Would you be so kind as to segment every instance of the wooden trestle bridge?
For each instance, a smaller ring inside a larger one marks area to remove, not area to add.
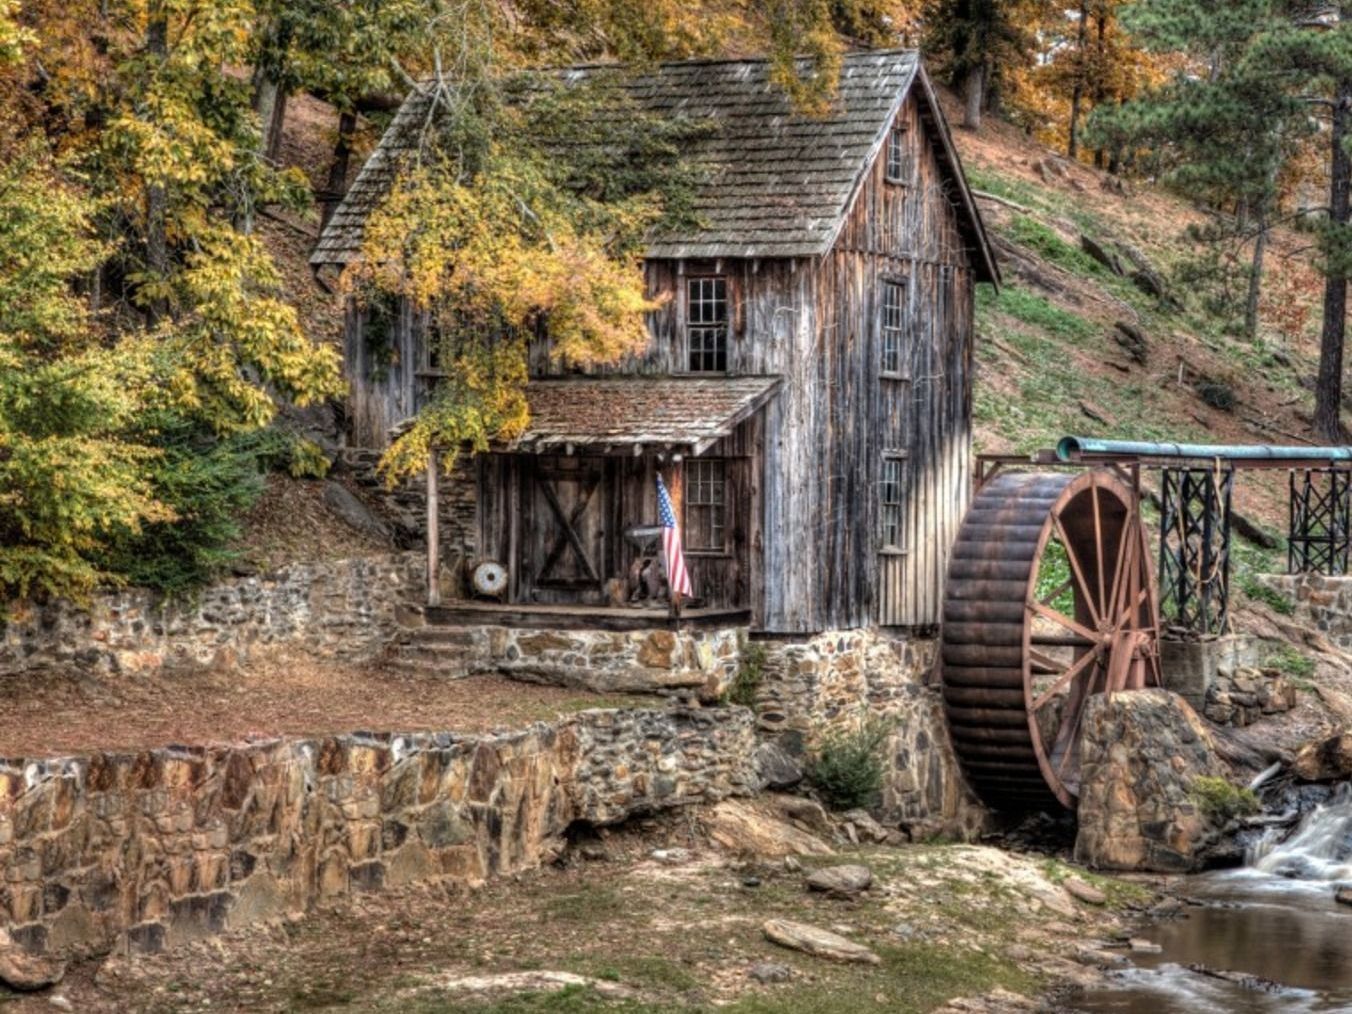
[[[943,695],[954,748],[974,788],[989,804],[1006,809],[1075,806],[1079,787],[1079,746],[1086,703],[1091,695],[1161,685],[1160,637],[1210,637],[1228,631],[1234,473],[1248,469],[1289,470],[1288,570],[1340,574],[1348,572],[1352,502],[1352,448],[1166,444],[1067,437],[1054,449],[1029,456],[979,457],[975,493],[952,552],[944,605],[942,641]],[[1142,518],[1142,470],[1159,471],[1159,537],[1156,553]]]

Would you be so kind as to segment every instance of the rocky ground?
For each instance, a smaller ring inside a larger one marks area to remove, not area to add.
[[[470,891],[420,888],[367,896],[273,925],[134,960],[117,957],[73,965],[53,991],[0,997],[4,1014],[33,1014],[57,1007],[82,1011],[313,1010],[515,1012],[658,1012],[724,1010],[750,1014],[858,1011],[1008,1011],[1037,1009],[1054,989],[1097,980],[1100,968],[1121,962],[1131,922],[1158,900],[1147,886],[1088,875],[1045,851],[1014,853],[987,846],[934,843],[886,844],[866,816],[842,825],[802,798],[767,797],[757,802],[729,802],[576,837],[558,865]]]

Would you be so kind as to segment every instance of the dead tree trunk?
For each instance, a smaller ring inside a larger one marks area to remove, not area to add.
[[[1340,411],[1342,392],[1342,375],[1347,305],[1347,276],[1344,256],[1340,252],[1331,258],[1327,270],[1324,296],[1319,368],[1315,394],[1314,429],[1320,439],[1336,443],[1342,438]],[[1352,206],[1352,163],[1345,146],[1352,119],[1352,78],[1337,82],[1332,116],[1330,178],[1330,228],[1336,233],[1331,239],[1335,246],[1342,246],[1341,232],[1347,230]]]
[[[345,196],[350,165],[350,158],[357,125],[357,113],[346,111],[340,114],[337,137],[324,191],[320,196],[321,206],[321,230],[327,225],[338,205]]]
[[[980,129],[985,98],[986,66],[980,63],[971,68],[967,75],[964,88],[965,94],[965,106],[963,127],[975,131]]]
[[[1257,337],[1259,309],[1267,234],[1267,217],[1265,208],[1260,206],[1255,214],[1256,234],[1249,270],[1245,307],[1244,328],[1245,337],[1251,341]]]

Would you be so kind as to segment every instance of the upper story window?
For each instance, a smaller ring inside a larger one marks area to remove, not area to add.
[[[720,276],[698,276],[687,279],[686,336],[688,370],[692,372],[727,372],[727,344],[729,325],[729,312],[726,277]]]
[[[893,127],[888,136],[886,151],[886,178],[888,182],[905,184],[910,182],[911,169],[904,124]]]
[[[686,458],[684,478],[684,546],[689,552],[721,553],[726,550],[726,520],[727,498],[725,461],[721,459]]]
[[[878,492],[881,547],[885,551],[897,552],[904,551],[903,508],[905,469],[906,462],[904,456],[897,454],[885,454],[882,463]]]
[[[881,373],[896,376],[903,376],[903,354],[905,338],[905,314],[907,294],[907,282],[901,279],[888,279],[883,282],[881,306]]]

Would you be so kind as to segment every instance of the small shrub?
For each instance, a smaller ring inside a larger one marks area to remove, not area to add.
[[[1224,383],[1208,380],[1203,380],[1197,386],[1197,391],[1200,398],[1209,406],[1218,410],[1229,412],[1234,410],[1238,403],[1238,397],[1233,388]]]
[[[764,645],[750,641],[742,649],[738,670],[727,693],[727,700],[731,703],[748,707],[755,707],[759,688],[762,682],[767,654]]]
[[[1251,789],[1238,787],[1223,778],[1204,776],[1195,779],[1191,786],[1191,793],[1201,811],[1212,823],[1223,825],[1238,817],[1248,816],[1259,812],[1261,806],[1257,796]]]
[[[880,795],[885,767],[881,748],[892,730],[892,722],[874,715],[863,715],[853,726],[846,728],[830,728],[822,737],[808,767],[808,778],[832,808],[842,810],[874,805]]]
[[[1241,582],[1241,589],[1247,598],[1266,605],[1274,611],[1282,615],[1292,615],[1295,611],[1295,603],[1287,596],[1263,583],[1253,576],[1245,576]]]

